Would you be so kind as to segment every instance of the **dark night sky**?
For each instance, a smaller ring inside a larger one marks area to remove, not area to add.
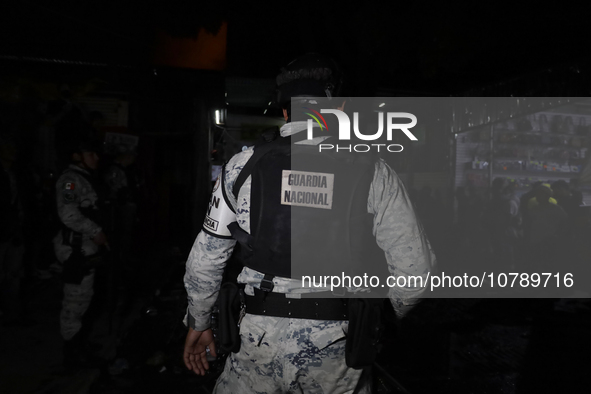
[[[249,2],[241,2],[230,7],[226,1],[208,3],[178,0],[159,0],[154,2],[89,0],[85,1],[57,0],[46,2],[39,0],[4,1],[0,7],[0,33],[2,37],[2,55],[28,55],[124,64],[149,65],[155,29],[161,28],[180,36],[193,36],[201,25],[214,32],[224,18],[228,21],[228,74],[257,77],[273,77],[281,66],[301,53],[316,51],[332,55],[345,67],[359,93],[369,91],[368,87],[383,86],[404,89],[412,88],[432,92],[456,91],[539,70],[550,66],[586,61],[589,57],[589,9],[560,7],[556,3],[552,9],[544,4],[503,6],[495,2],[484,3],[485,8],[454,3],[418,1],[410,2],[382,2],[374,0],[341,3],[335,8],[323,2],[278,4],[271,9]]]

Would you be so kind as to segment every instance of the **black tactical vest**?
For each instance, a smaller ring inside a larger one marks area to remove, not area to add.
[[[249,174],[252,178],[250,212],[250,235],[245,233],[235,234],[239,228],[234,225],[233,234],[241,245],[241,259],[243,264],[255,270],[269,275],[300,279],[302,275],[337,275],[344,272],[350,275],[369,274],[387,274],[384,253],[377,245],[372,232],[373,216],[366,211],[370,185],[373,178],[376,158],[370,154],[341,152],[335,153],[318,153],[318,145],[293,145],[290,137],[282,137],[255,147],[255,152],[240,174],[234,187],[235,196]]]

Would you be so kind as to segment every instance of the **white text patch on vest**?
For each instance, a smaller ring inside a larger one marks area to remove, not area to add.
[[[287,170],[282,170],[281,204],[286,205],[301,206],[313,208],[328,209],[332,209],[334,178],[334,174],[299,171]]]

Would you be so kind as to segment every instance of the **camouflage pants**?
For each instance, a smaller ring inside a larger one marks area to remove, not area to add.
[[[355,370],[347,367],[345,361],[345,341],[344,331],[349,323],[340,321],[325,321],[271,317],[246,314],[240,327],[241,347],[238,353],[232,353],[227,359],[224,370],[217,382],[214,393],[323,393],[353,393],[361,376],[361,370]]]
[[[73,284],[64,284],[64,292],[62,304],[62,309],[60,315],[60,331],[64,340],[70,340],[79,332],[82,327],[82,318],[89,307],[94,293],[93,287],[94,283],[94,270],[88,275],[84,276],[83,280],[79,285]]]

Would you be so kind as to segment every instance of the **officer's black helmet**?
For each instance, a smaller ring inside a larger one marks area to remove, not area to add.
[[[309,53],[292,61],[284,68],[282,68],[280,74],[276,77],[277,89],[277,103],[283,108],[288,108],[292,98],[299,97],[335,97],[339,96],[342,90],[343,82],[343,74],[337,63],[329,57],[314,53]]]

